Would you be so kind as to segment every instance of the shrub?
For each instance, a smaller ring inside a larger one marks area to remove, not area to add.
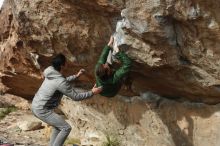
[[[2,108],[4,109],[0,110],[0,121],[2,119],[7,115],[12,112],[16,111],[17,109],[14,107],[8,107],[6,108]]]
[[[120,146],[120,143],[117,137],[116,136],[107,134],[106,136],[106,140],[108,141],[103,142],[102,146]]]

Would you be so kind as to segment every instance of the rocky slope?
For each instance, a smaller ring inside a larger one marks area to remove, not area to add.
[[[206,105],[202,103],[180,102],[165,99],[153,94],[149,93],[144,95],[144,99],[139,97],[134,97],[130,98],[119,96],[110,99],[98,96],[84,102],[75,102],[71,101],[67,98],[64,98],[60,107],[69,120],[67,120],[72,126],[72,130],[66,143],[72,140],[84,146],[103,146],[102,144],[107,141],[108,136],[121,146],[217,146],[220,144],[219,137],[219,128],[220,112],[219,114],[220,105]],[[0,121],[0,140],[7,141],[7,142],[33,146],[47,146],[50,131],[48,127],[42,127],[43,129],[23,131],[21,126],[25,124],[39,121],[32,115],[30,111],[24,111],[18,110],[10,114]],[[25,104],[23,107],[27,107]]]
[[[160,99],[158,96],[148,93],[145,99],[138,97],[126,98],[128,97],[118,97],[110,99],[102,97],[96,97],[80,104],[77,102],[73,102],[68,99],[64,99],[61,108],[67,116],[70,121],[71,121],[73,129],[70,137],[81,139],[81,145],[87,145],[100,146],[106,141],[106,136],[117,137],[117,141],[119,141],[121,146],[218,146],[220,143],[219,139],[220,135],[219,130],[220,126],[219,124],[220,116],[219,114],[220,104],[211,106],[200,103],[195,103],[185,102],[183,103],[165,99]]]

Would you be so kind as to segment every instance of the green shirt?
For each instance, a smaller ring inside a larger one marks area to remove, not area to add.
[[[117,94],[120,89],[121,85],[121,81],[124,76],[130,71],[131,65],[131,61],[129,57],[123,52],[119,52],[116,54],[116,58],[121,61],[122,65],[121,67],[114,72],[110,78],[105,81],[102,81],[99,77],[95,75],[96,77],[96,83],[97,87],[102,86],[103,88],[102,92],[100,93],[102,96],[111,97],[115,96]],[[110,50],[111,49],[109,46],[105,46],[102,52],[100,57],[99,58],[98,62],[95,69],[95,71],[100,64],[105,64]]]

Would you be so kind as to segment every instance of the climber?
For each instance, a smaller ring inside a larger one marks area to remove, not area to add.
[[[97,63],[95,68],[96,84],[97,87],[102,87],[102,91],[101,91],[100,95],[107,97],[112,97],[116,95],[120,89],[123,81],[123,78],[127,75],[131,68],[131,61],[129,57],[124,53],[126,52],[120,51],[121,50],[117,47],[114,47],[114,50],[113,50],[112,51],[113,46],[114,40],[113,36],[111,36],[109,43],[105,46]],[[113,54],[116,60],[120,61],[122,64],[119,68],[114,71],[111,67],[109,63],[109,51],[116,52],[117,53]]]
[[[62,146],[65,140],[69,134],[71,130],[71,126],[60,116],[53,111],[59,104],[63,94],[69,97],[73,100],[77,101],[86,99],[94,95],[94,94],[98,94],[100,93],[102,89],[100,88],[92,87],[91,91],[79,93],[71,86],[70,81],[72,81],[79,77],[81,75],[82,75],[84,70],[81,69],[76,75],[73,75],[66,78],[61,74],[65,66],[66,59],[64,55],[60,54],[58,54],[58,55],[54,57],[52,61],[52,65],[45,69],[44,72],[44,76],[45,78],[41,86],[35,95],[33,100],[32,103],[32,111],[35,116],[53,127],[53,128],[50,140],[50,146]]]

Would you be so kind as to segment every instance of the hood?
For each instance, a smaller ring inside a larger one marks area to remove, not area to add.
[[[44,74],[43,72],[45,78],[55,78],[62,77],[62,74],[56,70],[51,66],[50,66],[44,70]]]

